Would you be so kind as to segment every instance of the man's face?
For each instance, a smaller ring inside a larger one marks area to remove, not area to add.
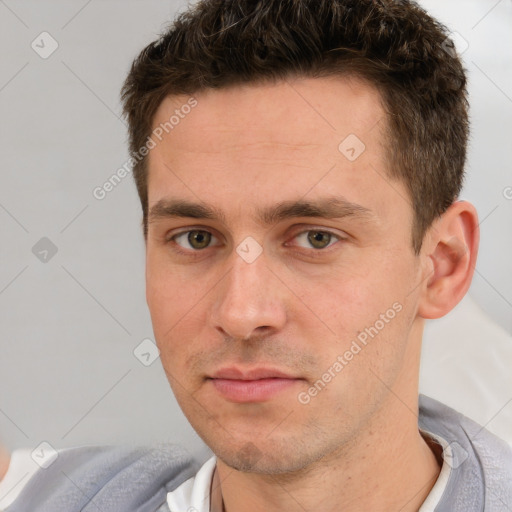
[[[189,97],[168,97],[160,106],[154,120],[154,128],[169,120],[178,108],[180,119],[149,154],[148,196],[150,216],[147,240],[147,299],[162,363],[176,398],[193,427],[222,461],[238,469],[273,473],[296,470],[348,446],[392,418],[389,405],[410,397],[417,380],[417,360],[422,328],[416,314],[422,270],[410,244],[413,215],[405,185],[387,177],[385,129],[386,121],[377,91],[355,78],[296,79],[272,85],[248,85],[197,93],[194,108],[182,108]],[[337,199],[335,217],[305,207],[306,202],[323,207],[332,199]],[[216,215],[206,216],[198,210],[183,210],[184,202],[198,203],[211,209]]]

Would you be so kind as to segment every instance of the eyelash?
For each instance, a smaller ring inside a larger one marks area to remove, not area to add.
[[[166,243],[170,243],[173,247],[172,250],[178,254],[192,258],[200,256],[202,252],[211,247],[211,246],[201,250],[193,250],[195,249],[186,250],[182,249],[180,245],[176,243],[175,238],[193,231],[197,231],[210,233],[214,237],[216,236],[206,229],[194,228],[173,234],[172,236],[166,238]],[[317,232],[331,235],[333,237],[339,242],[345,241],[349,237],[344,237],[329,230],[316,228],[315,227],[299,231],[293,235],[292,239],[294,239],[301,235],[311,232]],[[295,252],[306,251],[311,251],[309,256],[319,257],[328,252],[330,247],[336,245],[336,241],[322,249],[318,249],[312,248],[308,249],[299,247],[299,251]]]

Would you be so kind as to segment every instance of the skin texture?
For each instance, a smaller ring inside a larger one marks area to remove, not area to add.
[[[192,426],[218,457],[217,469],[226,512],[265,511],[418,511],[441,470],[435,456],[419,433],[417,423],[419,360],[424,319],[441,317],[457,304],[469,287],[477,252],[478,234],[476,211],[468,202],[456,202],[428,231],[420,255],[413,254],[411,232],[413,212],[405,185],[387,177],[385,159],[386,118],[376,89],[354,78],[297,78],[272,84],[246,85],[196,93],[197,106],[149,153],[148,199],[150,211],[160,201],[176,199],[208,204],[223,212],[224,220],[150,215],[146,249],[147,300],[163,365],[176,398]],[[295,378],[291,385],[263,402],[238,403],[221,396],[209,378],[219,369],[233,366],[244,369],[271,367]],[[256,210],[284,202],[339,197],[366,209],[366,214],[333,219],[306,216],[288,218],[266,225],[257,221]],[[336,373],[333,364],[350,349],[360,333],[373,326],[378,332]],[[167,120],[189,97],[166,97],[155,116],[154,127]],[[355,134],[366,147],[352,162],[337,148],[349,134]],[[213,235],[207,248],[197,249],[184,237],[170,239],[189,230],[207,231]],[[250,235],[264,251],[250,264],[235,250]],[[332,379],[304,405],[299,399],[330,369]],[[326,247],[313,246],[307,234],[328,233]],[[392,308],[396,313],[390,321],[376,324]]]
[[[0,481],[3,479],[8,469],[10,461],[10,457],[8,452],[1,446],[0,447]]]

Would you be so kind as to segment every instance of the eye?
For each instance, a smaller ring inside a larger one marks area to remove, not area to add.
[[[329,247],[338,241],[343,240],[343,237],[335,234],[328,231],[318,230],[309,230],[299,233],[293,239],[301,241],[308,245],[302,245],[300,246],[306,248],[323,249]]]
[[[179,246],[185,249],[200,250],[207,248],[212,240],[217,240],[217,238],[209,232],[204,230],[189,230],[173,236],[169,239],[175,242]]]

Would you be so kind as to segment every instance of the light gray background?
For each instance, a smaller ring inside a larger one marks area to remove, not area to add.
[[[134,56],[162,30],[183,2],[155,0],[30,1],[0,0],[0,131],[0,346],[0,438],[10,449],[36,446],[44,439],[57,448],[85,443],[177,441],[196,453],[205,449],[186,421],[172,395],[158,360],[147,368],[132,353],[142,340],[153,336],[144,293],[144,250],[140,227],[140,207],[130,175],[100,202],[91,193],[127,161],[126,128],[120,117],[119,91]],[[482,242],[471,297],[496,322],[505,352],[509,348],[512,330],[512,200],[505,197],[512,184],[510,165],[512,158],[512,4],[511,0],[431,1],[420,2],[456,33],[469,74],[472,106],[472,134],[468,167],[469,175],[462,197],[474,202],[481,218]],[[481,316],[479,309],[462,310],[426,331],[427,363],[423,370],[424,387],[443,398],[442,382],[449,378],[453,364],[437,365],[440,359],[429,345],[443,347],[440,353],[465,351],[463,329]],[[481,366],[478,351],[472,361],[463,367],[479,390],[490,380],[499,388],[512,361],[495,356],[505,364],[501,372]],[[478,407],[471,408],[474,390],[455,381],[448,402],[478,417]],[[58,49],[45,60],[30,47],[45,30],[58,42]],[[31,251],[42,237],[48,237],[59,251],[44,264]],[[479,421],[510,412],[511,386]],[[493,336],[479,340],[481,351],[492,351]]]

